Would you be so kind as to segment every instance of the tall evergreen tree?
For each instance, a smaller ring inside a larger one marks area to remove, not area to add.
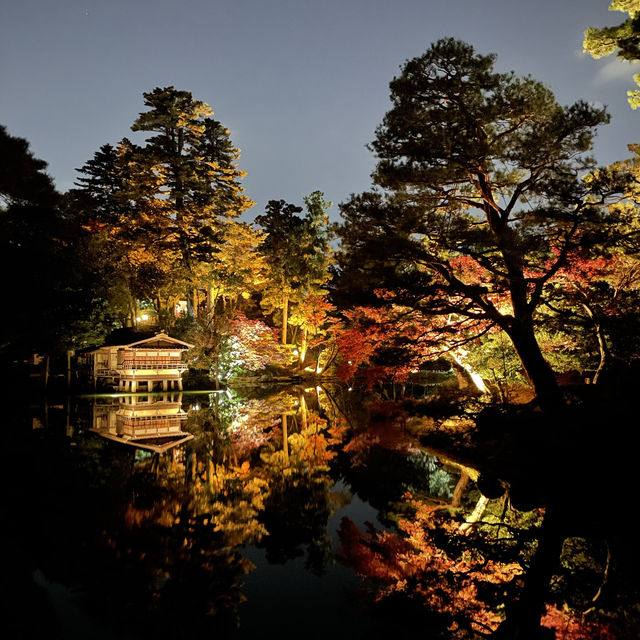
[[[268,286],[263,294],[263,305],[269,313],[281,310],[282,333],[281,338],[282,344],[287,344],[289,308],[292,297],[298,289],[302,274],[301,246],[300,241],[304,224],[299,214],[303,212],[301,207],[288,203],[283,200],[270,200],[267,204],[264,214],[256,217],[256,221],[267,234],[261,248],[268,266]]]
[[[152,220],[151,224],[164,224],[174,231],[181,264],[188,277],[193,277],[197,262],[209,258],[215,251],[221,228],[227,219],[236,217],[253,204],[243,193],[240,181],[245,174],[238,169],[234,161],[239,155],[239,150],[233,148],[228,138],[228,131],[211,118],[213,112],[207,104],[193,99],[191,93],[167,87],[143,94],[149,110],[141,114],[132,126],[132,130],[152,133],[144,147],[139,148],[135,157],[137,165],[135,170],[143,175],[151,171],[162,178],[152,198],[163,201],[164,207],[161,213],[161,220]],[[193,281],[189,298],[194,314],[197,308],[193,292],[197,283]],[[136,173],[132,177],[132,186],[136,185]]]
[[[381,190],[353,197],[343,207],[342,283],[347,289],[357,282],[379,304],[395,303],[417,318],[441,319],[434,324],[446,332],[451,330],[451,318],[474,324],[476,332],[497,325],[509,336],[540,399],[550,404],[560,399],[554,374],[542,355],[534,333],[536,310],[543,301],[547,285],[579,245],[593,240],[589,233],[605,222],[597,180],[586,184],[580,176],[594,166],[587,155],[597,126],[609,120],[605,111],[580,102],[566,108],[557,104],[550,90],[535,80],[493,71],[495,56],[477,55],[469,44],[446,38],[432,45],[425,54],[408,61],[390,85],[393,105],[378,128],[371,147],[379,159],[373,179]],[[380,299],[379,289],[388,290]]]
[[[109,260],[119,286],[115,286],[114,296],[126,302],[129,317],[135,321],[135,299],[142,298],[153,300],[160,316],[166,320],[177,299],[186,296],[191,315],[198,313],[200,297],[205,301],[207,285],[200,276],[208,270],[200,264],[213,262],[226,236],[226,226],[254,203],[244,194],[240,181],[245,174],[236,167],[240,151],[232,145],[227,129],[212,117],[213,112],[207,104],[193,99],[191,93],[166,86],[144,94],[145,105],[150,108],[137,118],[131,129],[150,133],[145,144],[137,145],[125,138],[114,148],[106,144],[80,170],[78,193],[84,201],[84,219],[93,225],[93,230],[106,236],[103,257]]]
[[[307,208],[305,215],[301,207],[287,203],[283,200],[269,200],[264,214],[255,218],[267,234],[261,248],[269,268],[269,274],[263,296],[263,306],[270,312],[281,309],[282,335],[282,343],[287,344],[291,306],[311,296],[319,295],[319,288],[328,278],[328,264],[331,255],[327,210],[332,204],[324,200],[324,194],[318,190],[303,199]],[[304,327],[305,319],[298,314],[295,323]]]

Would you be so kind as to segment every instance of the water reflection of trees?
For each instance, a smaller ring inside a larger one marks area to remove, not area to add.
[[[237,606],[241,600],[242,576],[252,568],[236,548],[256,533],[249,524],[256,519],[239,507],[250,488],[243,487],[241,495],[229,494],[218,500],[185,473],[186,461],[172,455],[136,460],[135,451],[117,450],[97,440],[77,440],[72,450],[54,438],[46,438],[31,447],[30,465],[33,475],[33,500],[29,504],[17,503],[22,531],[28,537],[20,543],[32,553],[31,566],[40,570],[50,579],[65,585],[78,585],[79,602],[95,619],[97,625],[141,637],[182,637],[189,631],[228,631],[237,625]]]
[[[593,408],[574,409],[572,415],[585,430],[580,439],[564,441],[553,431],[566,415],[546,424],[522,411],[510,429],[505,428],[506,415],[493,428],[507,440],[499,443],[487,436],[487,416],[466,410],[455,416],[450,407],[433,406],[427,411],[410,400],[398,405],[396,413],[386,406],[388,430],[395,431],[394,439],[405,437],[405,451],[416,441],[450,445],[437,454],[442,468],[458,476],[450,501],[434,496],[429,487],[407,491],[400,501],[390,504],[388,522],[396,518],[397,530],[360,529],[346,518],[341,525],[341,559],[368,579],[378,613],[392,625],[398,615],[432,631],[432,637],[454,638],[483,637],[531,639],[543,637],[572,638],[635,638],[639,627],[635,612],[639,598],[637,585],[625,593],[635,573],[624,566],[633,551],[623,527],[601,522],[598,504],[605,499],[612,508],[623,506],[626,473],[619,474],[591,429],[602,416],[586,418]],[[622,480],[622,494],[609,491],[601,483],[608,474]],[[380,400],[372,405],[370,425],[379,430]],[[537,421],[537,431],[523,429],[522,420]],[[617,576],[611,573],[617,556]],[[371,442],[373,452],[382,440]]]
[[[539,501],[531,511],[518,510],[529,491],[497,471],[511,472],[519,465],[506,462],[505,443],[479,453],[470,446],[469,429],[490,429],[492,421],[446,407],[411,402],[394,402],[374,396],[354,398],[352,392],[316,388],[283,391],[270,397],[241,398],[230,392],[184,397],[188,418],[181,428],[194,436],[190,443],[155,456],[78,432],[70,441],[68,429],[39,429],[25,434],[15,446],[28,454],[29,477],[33,485],[27,502],[17,490],[9,502],[16,541],[30,559],[29,568],[41,570],[48,578],[67,586],[80,585],[78,599],[96,620],[138,637],[183,637],[199,631],[230,633],[238,626],[244,578],[253,568],[243,552],[247,544],[263,548],[267,562],[281,564],[300,558],[307,570],[321,576],[335,557],[328,521],[354,494],[375,507],[383,527],[362,529],[346,518],[340,526],[340,559],[367,579],[369,599],[385,630],[418,625],[435,637],[535,637],[530,623],[538,617],[561,638],[610,637],[609,626],[623,639],[632,621],[620,626],[619,610],[633,611],[638,595],[629,571],[622,566],[632,555],[627,541],[569,526],[580,513],[603,511],[593,482],[574,482],[571,491],[582,484],[588,495],[574,496],[573,505],[560,512]],[[447,452],[442,446],[458,434],[458,448]],[[540,495],[548,482],[536,479]],[[574,478],[576,466],[564,474]]]

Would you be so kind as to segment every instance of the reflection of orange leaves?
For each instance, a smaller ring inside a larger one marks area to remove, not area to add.
[[[133,528],[142,526],[151,523],[155,525],[166,527],[172,527],[175,523],[179,512],[180,506],[177,502],[169,503],[171,502],[162,501],[150,509],[140,509],[132,504],[128,504],[124,516],[124,520],[127,526]]]
[[[590,640],[614,640],[617,636],[611,627],[608,623],[595,620],[588,620],[565,609],[559,609],[547,604],[546,612],[541,621],[542,626],[549,628],[554,630],[556,640],[584,640],[587,638]]]
[[[378,447],[389,450],[399,452],[406,455],[420,450],[415,440],[411,437],[409,433],[392,425],[386,424],[375,424],[370,426],[367,430],[354,435],[350,442],[343,447],[343,450],[351,455],[351,462],[353,466],[364,464],[364,456],[374,447]]]
[[[329,440],[329,444],[332,446],[340,445],[344,440],[346,435],[349,430],[349,426],[345,418],[340,417],[340,418],[332,422],[328,428]]]
[[[458,628],[465,625],[476,631],[496,630],[502,619],[501,615],[487,605],[479,595],[481,586],[494,585],[499,592],[522,573],[522,567],[515,563],[504,563],[487,558],[463,541],[464,536],[457,531],[456,523],[441,516],[434,507],[414,502],[415,514],[412,520],[399,520],[400,534],[377,531],[371,525],[365,535],[349,519],[343,519],[339,532],[341,544],[339,556],[344,563],[352,567],[363,576],[381,582],[375,599],[381,600],[394,594],[404,592],[423,601],[426,606],[450,620],[450,628]],[[435,541],[442,539],[443,532],[452,544],[446,548],[457,550],[453,554]],[[456,544],[456,537],[464,544]]]
[[[343,447],[344,451],[352,454],[352,464],[356,466],[363,463],[365,455],[375,446],[407,455],[420,450],[416,441],[407,430],[407,413],[403,410],[394,401],[380,401],[371,404],[369,408],[371,418],[371,422],[366,430],[356,433],[349,442]]]
[[[336,456],[336,453],[328,448],[329,444],[323,433],[311,434],[306,440],[303,448],[300,453],[300,459],[309,462],[313,466],[323,466]]]

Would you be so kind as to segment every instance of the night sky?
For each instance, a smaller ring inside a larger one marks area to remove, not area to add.
[[[0,121],[12,135],[27,138],[35,155],[46,161],[59,191],[68,190],[77,176],[74,169],[85,163],[101,145],[128,137],[140,140],[129,128],[143,107],[142,92],[172,84],[211,105],[217,118],[230,129],[233,143],[243,149],[239,167],[249,173],[244,183],[248,195],[258,203],[247,217],[258,215],[270,198],[299,203],[312,190],[321,189],[335,204],[368,187],[375,157],[365,148],[389,106],[388,84],[406,59],[422,54],[434,40],[450,35],[470,42],[479,53],[498,53],[497,69],[529,74],[551,87],[561,103],[567,104],[581,98],[608,106],[613,121],[598,136],[595,153],[601,164],[628,157],[627,143],[640,140],[640,111],[632,111],[626,101],[626,90],[633,88],[633,66],[607,58],[597,61],[581,53],[584,28],[617,24],[627,15],[608,11],[609,0],[448,0],[35,0],[4,0],[0,6]]]

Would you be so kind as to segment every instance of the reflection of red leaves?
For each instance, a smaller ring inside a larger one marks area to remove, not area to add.
[[[371,422],[366,429],[353,435],[350,441],[342,449],[352,455],[352,464],[356,466],[362,464],[364,456],[371,448],[378,447],[397,452],[407,455],[421,450],[416,441],[406,429],[407,413],[400,410],[396,402],[379,402],[371,405]]]
[[[268,442],[277,435],[276,432],[279,416],[269,404],[263,400],[255,399],[247,401],[242,405],[229,428],[229,435],[236,457],[242,459]]]
[[[542,626],[549,628],[554,630],[556,640],[584,640],[588,638],[590,640],[614,640],[617,636],[608,623],[595,620],[587,620],[567,610],[563,610],[547,605],[545,614],[541,622]]]
[[[364,463],[364,456],[372,447],[379,447],[407,455],[420,450],[414,439],[407,434],[396,429],[390,428],[384,425],[375,425],[360,433],[354,436],[346,446],[342,449],[353,456],[351,461],[354,466]]]
[[[242,428],[231,433],[231,440],[235,454],[240,459],[246,457],[253,451],[258,449],[271,440],[273,433],[265,430],[261,425],[247,425]]]
[[[487,559],[474,549],[466,546],[453,555],[436,544],[436,529],[444,530],[451,540],[456,536],[464,537],[457,530],[456,524],[437,517],[434,508],[417,504],[416,514],[412,520],[400,520],[399,525],[402,534],[377,531],[370,526],[367,533],[362,533],[349,519],[343,519],[339,531],[341,544],[339,555],[342,562],[352,567],[361,575],[379,583],[375,600],[381,600],[398,592],[418,598],[430,609],[443,615],[451,628],[467,627],[476,631],[496,630],[502,620],[502,615],[488,607],[479,596],[481,585],[494,585],[499,592],[522,573],[520,565]]]
[[[341,522],[338,532],[341,545],[338,554],[339,559],[356,570],[361,575],[387,583],[403,578],[403,571],[399,569],[399,564],[392,562],[411,549],[410,544],[395,534],[378,533],[369,523],[367,534],[362,533],[350,518],[344,517]],[[381,540],[378,536],[384,536]],[[378,599],[382,599],[381,593]]]

